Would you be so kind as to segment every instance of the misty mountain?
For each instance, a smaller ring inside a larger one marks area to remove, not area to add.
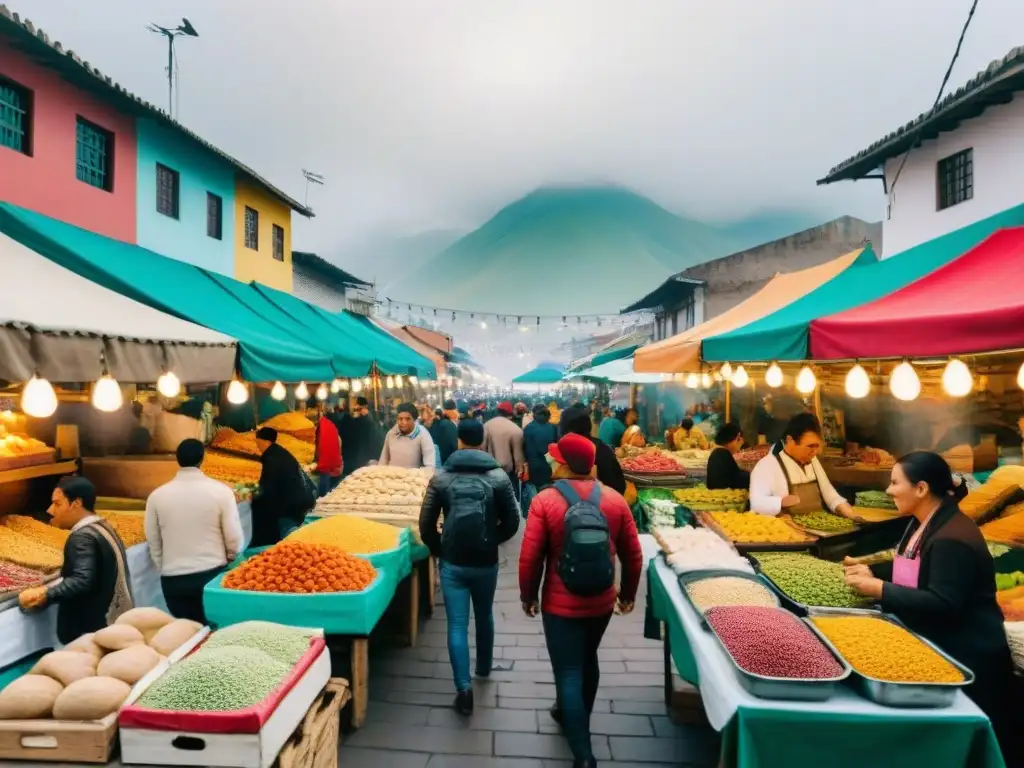
[[[735,220],[714,224],[735,244],[737,250],[744,250],[818,226],[831,217],[818,212],[793,210],[766,210]]]
[[[434,258],[466,233],[458,230],[437,229],[410,235],[398,235],[384,232],[364,237],[332,254],[330,260],[339,266],[368,281],[377,283],[381,290],[385,291],[397,281],[411,275],[427,262]]]

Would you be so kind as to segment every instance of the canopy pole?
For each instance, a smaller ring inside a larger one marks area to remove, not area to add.
[[[727,378],[725,381],[725,404],[724,409],[725,411],[723,424],[731,422],[731,381]]]
[[[820,425],[822,422],[821,386],[817,379],[813,395],[813,403],[816,417]]]

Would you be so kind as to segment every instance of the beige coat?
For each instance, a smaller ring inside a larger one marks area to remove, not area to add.
[[[492,456],[502,467],[507,472],[519,471],[525,464],[525,458],[523,446],[523,430],[509,418],[502,416],[497,416],[484,423],[484,450]]]

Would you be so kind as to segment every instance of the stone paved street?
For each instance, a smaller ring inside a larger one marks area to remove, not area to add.
[[[496,636],[495,669],[490,680],[475,680],[476,710],[472,718],[461,718],[450,708],[455,693],[446,651],[446,624],[443,604],[423,626],[417,648],[384,651],[371,657],[370,705],[365,727],[347,736],[339,752],[343,768],[569,768],[572,759],[564,739],[547,712],[554,699],[553,679],[539,619],[526,619],[520,608],[516,569],[519,537],[505,545],[495,605]],[[662,644],[643,638],[644,580],[635,610],[629,617],[614,617],[601,647],[601,684],[592,726],[595,753],[600,765],[622,768],[714,767],[718,762],[719,737],[707,726],[675,725],[667,717],[662,684]]]

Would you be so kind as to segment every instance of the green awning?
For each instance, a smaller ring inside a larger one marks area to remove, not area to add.
[[[192,265],[162,256],[139,246],[111,239],[7,203],[0,203],[0,231],[56,263],[94,282],[161,311],[223,333],[238,340],[241,375],[250,381],[327,381],[335,376],[331,356],[303,340],[298,328],[290,333],[241,303],[206,271]]]
[[[809,358],[809,326],[811,321],[873,301],[901,288],[967,252],[998,229],[1024,225],[1024,204],[879,261],[870,248],[866,248],[854,264],[810,293],[769,315],[738,329],[705,339],[702,345],[702,358],[710,362],[799,361]]]
[[[347,311],[330,314],[331,318],[337,318],[357,324],[369,331],[376,337],[381,337],[382,342],[398,344],[404,350],[410,350],[418,359],[410,373],[424,379],[437,379],[437,364],[432,360],[377,325],[368,317]],[[392,373],[407,373],[404,371],[395,371],[387,370],[381,369],[385,374]],[[423,348],[432,349],[427,344]]]
[[[564,375],[564,369],[548,366],[539,366],[518,376],[512,380],[512,384],[551,384],[561,382]]]

